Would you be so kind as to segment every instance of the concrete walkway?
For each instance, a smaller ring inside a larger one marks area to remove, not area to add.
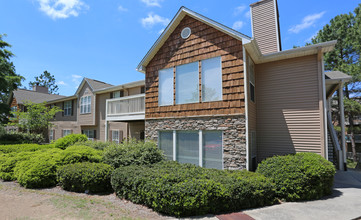
[[[361,219],[361,171],[338,171],[335,176],[334,189],[333,194],[320,200],[305,202],[289,202],[274,206],[242,211],[246,214],[257,220],[288,220],[292,219],[301,220],[305,219],[309,220],[313,219],[318,220],[340,220]]]

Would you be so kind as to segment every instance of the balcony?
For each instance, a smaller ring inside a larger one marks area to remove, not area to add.
[[[138,94],[140,95],[135,95],[118,98],[111,99],[107,99],[106,102],[106,120],[109,121],[121,121],[140,120],[144,120],[145,118],[145,94]]]

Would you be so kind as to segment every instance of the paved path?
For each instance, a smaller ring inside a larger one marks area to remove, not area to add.
[[[242,211],[246,214],[257,220],[289,220],[293,219],[298,220],[305,220],[303,219],[312,220],[312,219],[319,220],[339,220],[361,219],[361,172],[353,171],[348,171],[346,172],[340,171],[336,174],[334,183],[335,187],[332,195],[321,200],[305,202],[289,202],[278,205],[267,207]]]

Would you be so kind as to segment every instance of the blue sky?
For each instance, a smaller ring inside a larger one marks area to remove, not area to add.
[[[72,95],[83,77],[97,79],[115,85],[143,79],[145,75],[134,70],[137,65],[181,6],[186,7],[245,34],[251,37],[251,26],[249,14],[249,5],[257,0],[225,0],[221,1],[205,0],[88,0],[0,0],[0,33],[9,35],[3,39],[12,45],[11,51],[16,55],[12,60],[15,65],[17,73],[22,75],[27,79],[22,84],[28,87],[28,83],[45,70],[54,75],[60,88],[59,93],[63,95]],[[308,0],[298,1],[278,0],[282,44],[283,50],[292,48],[293,45],[303,45],[336,15],[353,11],[358,6],[358,1],[350,0],[343,1],[335,0],[324,0],[320,1]]]

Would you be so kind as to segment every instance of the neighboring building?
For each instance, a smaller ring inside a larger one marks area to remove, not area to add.
[[[52,100],[46,103],[57,106],[64,111],[57,113],[54,119],[53,126],[49,133],[50,140],[55,140],[73,133],[82,133],[87,135],[90,140],[95,140],[121,142],[125,137],[140,139],[144,139],[144,80],[121,85],[115,86],[96,80],[84,78],[74,95]]]
[[[334,143],[333,127],[327,127],[327,101],[336,89],[342,88],[343,83],[350,78],[344,74],[340,75],[329,73],[326,79],[324,69],[323,54],[334,49],[335,41],[282,51],[281,46],[277,4],[276,0],[264,0],[251,5],[252,27],[253,38],[247,36],[184,7],[180,9],[167,27],[145,56],[137,67],[138,71],[145,73],[145,137],[157,141],[160,148],[165,151],[167,158],[181,162],[196,164],[203,167],[223,169],[245,169],[254,170],[258,162],[270,156],[301,152],[314,152],[332,161],[337,160],[341,170],[344,163],[344,151]],[[328,136],[332,136],[332,140],[328,144]]]
[[[19,89],[16,90],[11,93],[9,99],[8,98],[8,103],[11,109],[11,111],[15,111],[19,110],[22,111],[26,111],[26,107],[25,104],[29,102],[36,103],[42,103],[51,100],[64,97],[66,96],[64,96],[53,94],[49,94],[48,92],[48,88],[43,86],[35,85],[33,88],[33,90]],[[5,128],[9,131],[17,131],[17,127],[12,126],[8,126]]]

